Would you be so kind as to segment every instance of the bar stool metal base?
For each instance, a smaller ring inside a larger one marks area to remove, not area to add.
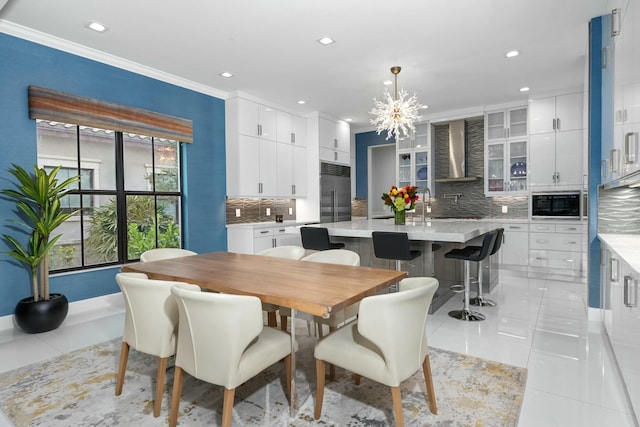
[[[470,321],[482,321],[486,319],[486,318],[483,314],[473,311],[462,309],[464,310],[457,310],[451,311],[447,314],[451,317],[459,320]]]
[[[496,302],[492,300],[485,298],[482,296],[478,296],[470,300],[470,304],[474,306],[487,306],[492,307],[496,306]]]

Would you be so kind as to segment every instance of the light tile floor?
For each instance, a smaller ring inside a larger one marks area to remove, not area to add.
[[[486,321],[469,323],[450,318],[447,314],[449,310],[461,308],[461,297],[455,296],[429,318],[428,330],[429,344],[436,347],[528,368],[528,379],[518,427],[599,427],[603,426],[630,427],[637,425],[626,402],[626,398],[598,322],[587,320],[586,283],[581,283],[522,277],[519,273],[502,270],[500,274],[500,283],[489,296],[498,303],[497,307],[474,308],[488,316]],[[0,373],[83,347],[121,336],[124,307],[116,304],[111,307],[68,317],[62,327],[54,331],[36,335],[28,335],[16,330],[0,330]],[[0,413],[0,427],[13,426]]]

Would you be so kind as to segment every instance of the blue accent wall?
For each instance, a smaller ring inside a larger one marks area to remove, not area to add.
[[[185,228],[185,247],[198,252],[226,250],[225,205],[226,182],[225,165],[225,111],[224,100],[187,89],[8,35],[0,33],[0,136],[0,189],[9,187],[7,170],[13,162],[30,170],[37,161],[37,152],[35,120],[29,119],[27,91],[28,85],[36,85],[64,92],[181,117],[193,120],[194,144],[183,144]],[[114,277],[120,268],[109,268],[55,276],[51,278],[51,291],[65,294],[70,302],[118,292]],[[29,273],[22,265],[16,263],[3,252],[0,256],[0,316],[12,314],[16,304],[22,298],[31,296]],[[16,218],[13,203],[0,198],[0,234],[12,234],[7,220]],[[0,253],[9,249],[3,239],[0,243]]]
[[[590,21],[589,103],[589,184],[588,188],[589,198],[588,225],[588,307],[601,308],[600,242],[597,236],[598,228],[598,187],[601,183],[601,161],[613,146],[613,119],[611,113],[613,110],[614,62],[613,44],[610,34],[611,14],[594,18]],[[603,48],[608,49],[607,67],[603,69]]]
[[[376,131],[371,131],[369,132],[359,133],[355,134],[356,164],[356,193],[355,197],[360,198],[368,198],[368,147],[378,145],[390,144],[390,141],[385,139],[386,133],[378,135]]]

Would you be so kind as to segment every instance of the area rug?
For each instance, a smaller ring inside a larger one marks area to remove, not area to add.
[[[117,339],[76,351],[0,375],[0,408],[16,427],[29,426],[65,427],[74,426],[167,426],[174,368],[168,370],[161,417],[153,418],[152,409],[157,358],[131,350],[122,394],[116,398],[114,392],[121,340]],[[284,393],[285,379],[283,362],[276,364],[237,389],[232,422],[233,426],[389,426],[395,425],[390,389],[365,378],[356,386],[348,372],[337,368],[336,380],[326,382],[322,418],[316,422],[313,417],[315,397],[315,364],[313,358],[313,338],[304,336],[299,339],[298,366],[297,372],[299,409],[294,417],[290,417],[289,403]],[[406,426],[464,426],[481,427],[516,426],[524,393],[527,373],[524,369],[431,347],[431,359],[438,410],[437,416],[429,412],[421,369],[402,385],[403,412]],[[178,422],[180,426],[216,426],[220,424],[224,389],[197,380],[185,374]]]

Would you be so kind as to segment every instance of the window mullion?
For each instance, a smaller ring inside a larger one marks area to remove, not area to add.
[[[127,212],[124,176],[124,153],[123,132],[115,132],[116,149],[115,152],[116,160],[115,164],[116,172],[116,191],[117,209],[118,263],[126,263],[128,259],[128,243],[127,220]]]

